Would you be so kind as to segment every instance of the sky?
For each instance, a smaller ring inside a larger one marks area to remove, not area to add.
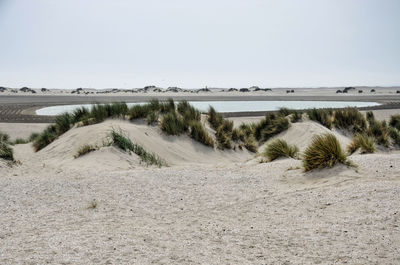
[[[400,85],[400,0],[394,0],[181,0],[0,0],[0,86],[12,87],[57,88],[135,88],[151,85],[163,87],[176,86],[186,88],[217,87],[310,87],[368,85],[391,86]]]

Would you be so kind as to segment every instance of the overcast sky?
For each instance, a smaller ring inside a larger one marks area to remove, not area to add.
[[[142,87],[146,85],[175,86],[190,88],[208,87],[246,87],[254,85],[262,87],[302,87],[362,85],[400,85],[400,0],[193,0],[0,0],[0,86],[21,87],[21,86],[59,88],[91,87],[98,88],[120,87],[125,88]]]

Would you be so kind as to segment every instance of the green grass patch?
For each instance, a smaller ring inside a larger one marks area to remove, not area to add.
[[[254,130],[254,135],[256,139],[257,140],[262,142],[266,141],[275,135],[276,135],[288,129],[289,127],[289,122],[287,118],[280,115],[276,115],[275,113],[270,113],[265,116],[265,118],[255,125]]]
[[[272,161],[278,158],[283,157],[290,157],[295,158],[299,150],[297,146],[293,145],[289,145],[287,142],[282,139],[276,139],[272,141],[272,142],[268,144],[263,153],[263,155],[268,161]]]
[[[8,134],[0,132],[0,158],[5,160],[14,161],[13,153],[13,149],[10,147],[9,138]]]
[[[347,156],[342,150],[338,140],[334,135],[330,134],[322,134],[314,137],[311,144],[307,148],[304,153],[303,158],[303,164],[305,171],[321,168],[332,167],[338,163],[342,163],[348,165],[352,164],[347,160]]]
[[[358,111],[358,109],[349,107],[344,109],[334,111],[334,116],[333,123],[336,128],[344,129],[349,130],[356,133],[365,132],[367,128],[367,122],[365,118],[362,113]]]
[[[178,114],[174,111],[166,114],[162,117],[161,122],[161,128],[166,134],[171,135],[180,135],[185,132],[188,127],[185,123],[183,119],[177,115]]]
[[[165,161],[157,156],[157,155],[147,152],[144,148],[139,145],[134,143],[126,136],[121,132],[118,132],[114,130],[112,130],[111,134],[111,138],[114,145],[119,148],[123,150],[128,152],[132,152],[139,156],[143,162],[144,162],[148,165],[155,165],[159,167],[167,165]]]
[[[199,142],[207,146],[214,147],[214,141],[210,135],[208,133],[200,121],[194,120],[190,122],[190,137]]]
[[[390,119],[389,124],[390,126],[396,128],[398,130],[400,130],[400,115],[392,115]]]
[[[329,109],[318,109],[314,108],[307,111],[307,116],[308,114],[309,119],[317,122],[330,129],[332,128],[333,111]]]
[[[360,148],[361,153],[374,153],[376,148],[375,147],[375,141],[373,137],[369,136],[366,134],[355,134],[351,143],[348,145],[347,150],[349,154],[353,154],[356,150]]]
[[[56,125],[49,125],[47,128],[34,139],[33,144],[34,149],[36,152],[42,149],[55,140],[58,136],[57,131],[58,131]]]

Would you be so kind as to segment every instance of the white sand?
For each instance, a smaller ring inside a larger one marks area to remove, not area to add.
[[[12,140],[18,139],[16,138],[28,139],[31,134],[34,133],[39,133],[43,131],[49,124],[43,123],[0,123],[0,132],[2,132],[7,133],[10,137],[11,141]]]
[[[34,154],[29,144],[15,146],[15,157],[23,163],[12,168],[0,162],[0,264],[219,264],[400,264],[400,222],[399,218],[400,184],[400,152],[350,156],[351,160],[359,165],[359,169],[337,166],[328,170],[320,170],[303,173],[300,160],[286,159],[261,164],[249,152],[239,151],[223,152],[202,146],[187,137],[164,137],[157,128],[138,123],[110,120],[104,123],[70,130],[40,152]],[[172,166],[163,168],[143,167],[135,155],[128,155],[110,146],[77,159],[72,158],[78,147],[84,143],[100,144],[112,127],[120,128],[136,142],[165,159]],[[303,149],[310,140],[312,134],[325,133],[327,129],[311,121],[294,124],[279,136]],[[349,139],[336,133],[344,145]],[[90,208],[95,201],[96,209]]]

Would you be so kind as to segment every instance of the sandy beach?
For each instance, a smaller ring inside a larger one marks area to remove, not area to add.
[[[149,126],[142,120],[132,122],[118,119],[109,119],[99,124],[72,128],[36,154],[30,143],[13,146],[16,164],[12,165],[0,159],[0,213],[2,225],[0,231],[0,264],[9,264],[209,264],[400,264],[400,221],[399,217],[400,183],[400,151],[396,149],[379,149],[373,154],[356,153],[348,157],[358,168],[338,165],[330,169],[321,169],[305,172],[299,159],[283,158],[263,164],[259,153],[252,153],[246,150],[223,150],[207,147],[186,136],[167,136],[156,126]],[[107,146],[78,158],[73,157],[82,144],[102,145],[114,128],[119,129],[149,152],[158,154],[169,165],[161,168],[143,165],[138,156],[126,153],[113,146]],[[274,139],[279,138],[299,147],[301,153],[310,145],[313,136],[329,132],[335,135],[344,149],[351,141],[351,137],[338,130],[330,130],[320,124],[305,118],[269,140],[258,148],[260,153]],[[6,132],[15,139],[43,129],[47,124],[0,123],[0,131]],[[231,119],[236,127],[243,123],[258,122],[263,117],[236,117]],[[392,114],[400,114],[400,110],[376,110],[375,115],[381,119],[389,119]]]

